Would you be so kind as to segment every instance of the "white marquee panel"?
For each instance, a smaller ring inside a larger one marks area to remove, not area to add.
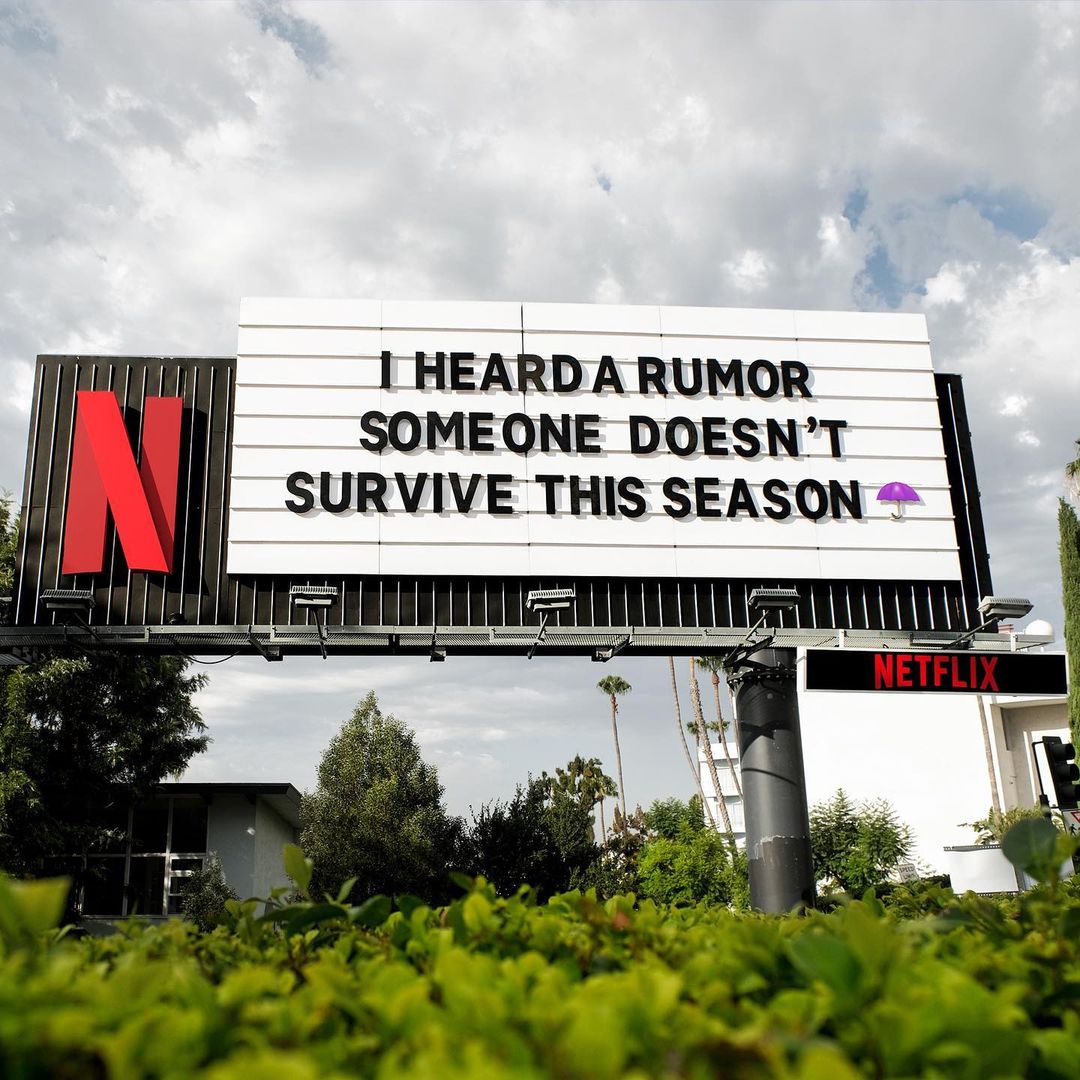
[[[860,576],[874,563],[876,575],[957,578],[959,564],[925,323],[922,316],[556,304],[290,301],[252,299],[242,303],[233,440],[229,572],[358,573],[356,555],[383,573],[564,574],[618,576]],[[359,416],[370,409],[392,412],[491,412],[499,447],[498,421],[511,413],[598,413],[601,454],[432,450],[370,452],[360,446]],[[402,473],[510,474],[513,514],[502,518],[486,513],[486,484],[477,492],[481,512],[434,514],[429,490],[415,515],[404,512],[392,493],[389,514],[285,510],[285,477],[298,471],[318,473],[365,472]],[[662,512],[662,480],[694,477],[718,477],[721,506],[727,505],[732,477],[745,477],[762,507],[761,483],[775,476],[794,486],[804,478],[863,485],[864,520],[671,518]],[[615,356],[627,394],[416,390],[415,351],[472,352],[477,384],[489,353],[502,352],[514,378],[517,352],[573,355],[592,378],[601,355]],[[798,361],[811,367],[812,399],[638,393],[638,356],[741,360]],[[647,483],[651,512],[640,519],[543,514],[543,492],[533,478],[543,474],[637,476]],[[668,418],[722,416],[728,421],[727,457],[630,454],[628,417],[650,415],[663,427]],[[797,459],[736,456],[730,424],[741,417],[798,421],[803,452]],[[875,498],[878,486],[898,479],[918,487],[924,498],[897,523]],[[840,460],[831,455],[828,434],[805,429],[810,418],[846,420]],[[393,388],[379,389],[382,350],[393,352]]]

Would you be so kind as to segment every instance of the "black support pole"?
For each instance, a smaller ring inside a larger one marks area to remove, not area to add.
[[[812,865],[808,812],[795,674],[796,650],[787,648],[763,648],[730,675],[738,719],[751,905],[755,910],[780,914],[798,907],[813,907],[815,898],[815,882]]]

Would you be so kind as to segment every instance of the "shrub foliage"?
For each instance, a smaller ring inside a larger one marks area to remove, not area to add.
[[[667,907],[621,895],[601,904],[591,893],[565,892],[538,906],[529,889],[503,900],[482,880],[461,880],[466,895],[442,908],[380,896],[350,907],[343,889],[336,900],[311,898],[312,865],[293,847],[285,862],[304,899],[294,904],[229,901],[227,923],[207,935],[179,920],[155,928],[133,923],[113,938],[72,940],[51,929],[63,908],[64,882],[0,882],[0,1074],[15,1077],[135,1077],[294,1080],[347,1077],[459,1078],[772,1077],[790,1080],[852,1080],[856,1077],[1075,1077],[1080,1032],[1080,890],[1053,882],[1007,903],[904,889],[909,919],[868,896],[829,913],[787,918],[741,915],[716,906]],[[1067,838],[1045,833],[1046,823],[1025,822],[1014,839],[1015,857],[1050,879]]]

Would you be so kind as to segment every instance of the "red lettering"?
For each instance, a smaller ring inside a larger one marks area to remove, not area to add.
[[[936,655],[933,661],[934,683],[934,687],[940,687],[945,679],[947,674],[947,657],[940,655]]]
[[[874,683],[875,689],[891,689],[893,685],[894,670],[892,654],[886,654],[876,653],[874,657]]]
[[[998,657],[979,657],[982,668],[982,677],[980,686],[980,690],[985,690],[989,689],[992,692],[999,692],[999,687],[996,678],[996,674],[995,670],[999,659]]]
[[[908,654],[902,654],[897,656],[896,661],[896,684],[898,688],[912,688],[912,683],[911,669],[912,657]]]
[[[928,655],[917,655],[913,658],[919,669],[918,678],[920,687],[927,687],[929,684],[928,671],[932,658]]]
[[[116,396],[110,391],[78,391],[61,573],[65,574],[96,573],[103,569],[107,510],[111,510],[117,534],[130,570],[171,572],[173,558],[182,408],[181,397],[148,397],[144,404],[141,467],[137,467]]]
[[[953,655],[951,664],[952,674],[952,685],[954,689],[968,687],[968,683],[961,681],[959,666],[959,658]]]

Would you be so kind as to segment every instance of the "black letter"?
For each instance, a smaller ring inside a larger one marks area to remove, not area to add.
[[[659,425],[651,418],[647,416],[630,416],[629,421],[630,441],[631,453],[636,454],[649,454],[655,452],[659,445],[661,436]],[[648,431],[648,441],[642,441],[640,435],[640,429],[643,425]]]
[[[735,447],[735,453],[744,458],[752,458],[761,451],[761,444],[755,433],[758,428],[758,424],[750,418],[740,418],[733,423],[732,430],[734,437],[742,444]]]
[[[818,521],[828,513],[828,498],[824,486],[816,480],[808,479],[800,482],[796,489],[796,504],[802,516]],[[817,503],[817,507],[811,507],[807,493],[812,493]]]
[[[664,512],[669,516],[676,519],[684,518],[691,513],[691,502],[685,493],[689,486],[687,481],[680,477],[670,477],[663,482],[663,493],[674,505],[669,504],[664,506]]]
[[[515,512],[509,502],[512,496],[512,492],[508,486],[513,480],[513,476],[509,474],[492,474],[487,477],[488,511],[490,515],[511,515]]]
[[[492,353],[484,372],[480,386],[480,391],[487,391],[496,381],[504,392],[512,392],[512,384],[502,356],[498,353]]]
[[[366,513],[368,500],[374,504],[376,510],[381,513],[387,513],[387,507],[384,498],[388,485],[386,478],[380,474],[374,473],[357,473],[358,493],[358,508],[361,513]]]
[[[341,491],[339,500],[335,503],[331,497],[331,476],[330,472],[322,471],[320,475],[320,503],[323,509],[332,513],[338,513],[348,509],[351,502],[352,490],[352,473],[341,473]]]
[[[658,358],[650,357],[638,357],[638,364],[639,393],[646,394],[648,386],[652,386],[660,395],[668,395],[664,383],[664,362]]]
[[[809,368],[803,363],[795,361],[783,361],[781,365],[784,389],[784,396],[789,398],[794,396],[793,390],[798,389],[803,398],[813,397],[807,385],[810,375]]]
[[[842,458],[843,454],[840,439],[840,431],[848,426],[847,421],[831,420],[819,420],[819,426],[828,432],[830,437],[831,453],[832,457],[837,459]]]
[[[602,447],[592,440],[598,440],[600,436],[598,425],[600,418],[598,414],[577,414],[574,418],[575,439],[576,449],[579,454],[597,454],[602,452]]]
[[[450,385],[452,390],[463,390],[470,391],[475,389],[474,370],[471,363],[475,358],[475,354],[471,352],[451,352],[450,357],[451,366],[450,370],[451,374]]]
[[[371,452],[381,452],[387,446],[387,435],[385,431],[376,427],[375,424],[385,424],[387,420],[387,415],[375,409],[362,414],[360,426],[363,432],[372,436],[372,440],[359,439],[360,445]]]
[[[553,390],[559,393],[569,393],[577,390],[581,385],[583,377],[582,368],[580,363],[573,355],[557,354],[552,357]],[[563,366],[569,367],[571,372],[570,378],[563,380]]]
[[[763,492],[765,499],[773,505],[767,505],[764,509],[765,515],[774,520],[784,520],[791,516],[791,506],[786,494],[789,489],[787,483],[778,479],[769,479],[763,486]]]
[[[749,487],[746,480],[742,478],[735,478],[732,483],[732,493],[728,503],[727,518],[735,517],[741,512],[746,512],[751,518],[758,518],[760,514],[755,504]]]
[[[625,501],[619,506],[623,515],[630,518],[639,518],[645,514],[647,507],[646,500],[641,494],[645,489],[645,483],[639,478],[632,476],[627,476],[620,479],[618,483],[618,491],[620,498]]]
[[[764,398],[775,396],[780,383],[780,376],[775,366],[767,360],[760,359],[753,362],[748,369],[747,376],[749,387],[756,396]],[[765,376],[765,381],[760,377],[763,372]]]
[[[293,473],[287,478],[286,485],[288,493],[297,497],[298,501],[286,500],[285,504],[286,508],[295,513],[302,514],[312,509],[314,505],[314,494],[301,485],[309,485],[314,483],[313,475],[300,471]]]
[[[535,481],[542,484],[545,490],[545,512],[549,515],[555,515],[557,512],[556,501],[556,486],[565,482],[565,477],[562,475],[536,475]]]
[[[846,493],[840,481],[830,480],[829,487],[832,517],[839,520],[842,516],[841,507],[846,508],[852,517],[858,520],[862,518],[861,494],[859,482],[854,480],[849,482],[849,489]]]
[[[619,373],[612,356],[604,355],[599,362],[592,389],[592,393],[600,393],[604,389],[609,388],[620,394],[625,392]]]

